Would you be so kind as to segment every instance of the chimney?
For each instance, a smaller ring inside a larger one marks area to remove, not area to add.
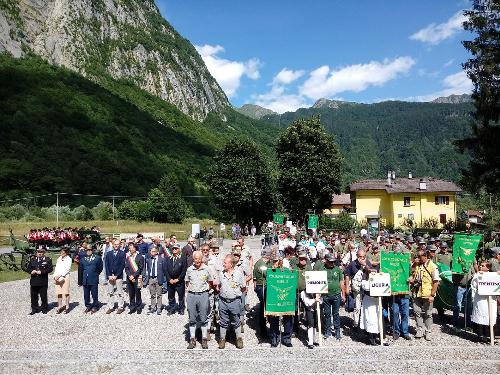
[[[412,179],[412,172],[409,172],[408,177],[410,179]]]
[[[387,185],[390,186],[391,184],[391,171],[388,171],[387,176]]]
[[[419,189],[421,190],[425,190],[427,189],[426,185],[426,181],[425,183],[424,179],[420,179],[419,185]]]

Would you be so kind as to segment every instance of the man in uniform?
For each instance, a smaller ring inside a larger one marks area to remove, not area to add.
[[[92,315],[96,312],[99,306],[98,295],[99,276],[103,269],[103,264],[101,258],[93,253],[92,245],[88,244],[86,248],[86,256],[81,259],[79,265],[79,272],[81,275],[79,286],[83,286],[84,300],[86,308],[85,313],[91,312]],[[90,296],[92,296],[92,304],[90,301]]]
[[[31,275],[30,282],[31,308],[29,315],[33,315],[41,311],[45,315],[48,311],[48,300],[47,296],[48,282],[48,274],[53,271],[53,267],[51,258],[45,256],[45,252],[46,250],[44,246],[39,246],[36,252],[36,257],[33,257],[29,263],[27,269]],[[39,296],[41,301],[41,307],[39,307],[38,302]]]
[[[491,272],[500,272],[500,247],[492,247],[491,250],[493,257],[489,260],[491,267]]]
[[[240,245],[236,245],[232,250],[232,254],[235,258],[236,262],[235,268],[241,271],[245,278],[246,285],[248,286],[249,281],[252,279],[252,275],[250,273],[250,268],[248,262],[246,258],[242,258],[242,250]],[[245,306],[246,302],[247,292],[246,290],[242,294],[242,300],[241,323],[241,332],[244,333],[245,318],[246,312]]]
[[[135,311],[138,315],[142,313],[142,299],[141,294],[144,263],[144,256],[138,253],[137,246],[131,242],[128,248],[130,252],[126,254],[125,271],[127,278],[127,283],[126,283],[129,296],[129,314],[133,314]]]
[[[233,255],[228,254],[224,259],[223,265],[224,269],[220,276],[218,288],[219,294],[220,335],[219,345],[219,349],[225,349],[227,329],[232,322],[234,327],[236,336],[236,346],[239,350],[243,348],[243,340],[241,332],[239,328],[241,323],[240,318],[242,303],[241,297],[243,292],[246,291],[246,282],[243,273],[235,268],[236,261]]]
[[[448,246],[446,242],[442,242],[440,245],[440,249],[439,254],[436,255],[436,262],[437,262],[441,263],[451,268],[452,264],[452,260],[453,258],[451,254],[449,254],[448,250]]]
[[[264,291],[266,282],[266,278],[265,276],[267,268],[270,267],[269,260],[270,262],[271,250],[266,247],[262,252],[262,256],[255,264],[253,270],[253,276],[254,290],[259,300],[259,320],[260,336],[263,338],[267,338],[267,331],[266,322],[264,314],[265,306],[265,300]]]
[[[193,264],[187,270],[185,280],[187,292],[187,306],[189,321],[189,325],[190,341],[187,349],[194,349],[196,346],[195,334],[197,323],[200,324],[202,333],[202,349],[208,349],[207,337],[208,333],[207,321],[207,317],[209,309],[209,290],[214,281],[208,267],[202,262],[203,256],[201,251],[193,251]]]
[[[366,255],[366,259],[370,262],[373,268],[377,268],[380,264],[380,257],[379,246],[376,243],[372,244],[371,249]]]
[[[344,275],[342,271],[335,263],[335,257],[331,254],[327,254],[325,258],[325,271],[327,272],[328,292],[327,294],[323,296],[323,304],[325,323],[325,334],[324,336],[325,340],[332,336],[332,317],[333,319],[333,325],[335,329],[335,336],[337,340],[341,340],[340,325],[340,320],[339,311],[341,302],[345,302],[346,294],[344,279]]]

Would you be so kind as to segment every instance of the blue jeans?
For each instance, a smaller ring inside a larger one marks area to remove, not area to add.
[[[462,303],[468,289],[465,287],[454,285],[455,302],[453,312],[453,326],[458,328],[459,324],[459,316],[462,309]],[[471,323],[472,303],[471,298],[468,298],[464,313],[466,317],[468,327]]]
[[[408,330],[409,326],[409,295],[395,295],[392,305],[393,334],[397,336],[405,336],[409,334]]]
[[[340,320],[339,311],[341,303],[341,294],[333,296],[327,295],[323,296],[323,304],[325,324],[325,336],[330,336],[333,334],[332,329],[332,316],[333,318],[333,325],[336,330],[340,328]]]

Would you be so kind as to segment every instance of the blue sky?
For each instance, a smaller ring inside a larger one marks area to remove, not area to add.
[[[405,1],[387,0],[331,1],[260,0],[246,1],[230,0],[155,0],[162,14],[178,32],[195,45],[210,71],[225,91],[234,107],[250,102],[281,112],[311,106],[319,97],[369,103],[392,99],[414,101],[428,101],[440,96],[469,93],[473,87],[460,66],[469,57],[460,41],[472,37],[461,29],[461,23],[464,18],[461,12],[472,5],[466,0],[433,0]]]

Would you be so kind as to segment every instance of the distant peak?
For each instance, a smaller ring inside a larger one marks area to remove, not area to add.
[[[471,102],[473,101],[471,96],[467,94],[457,95],[453,94],[445,97],[439,97],[433,100],[432,99],[432,103],[440,103],[453,104],[457,104]]]
[[[323,98],[318,99],[311,108],[327,108],[336,109],[344,105],[352,105],[356,104],[356,103],[344,101],[334,100]]]
[[[278,114],[277,113],[269,109],[253,104],[245,104],[241,107],[236,109],[237,111],[249,117],[256,119],[260,119],[265,116]]]

